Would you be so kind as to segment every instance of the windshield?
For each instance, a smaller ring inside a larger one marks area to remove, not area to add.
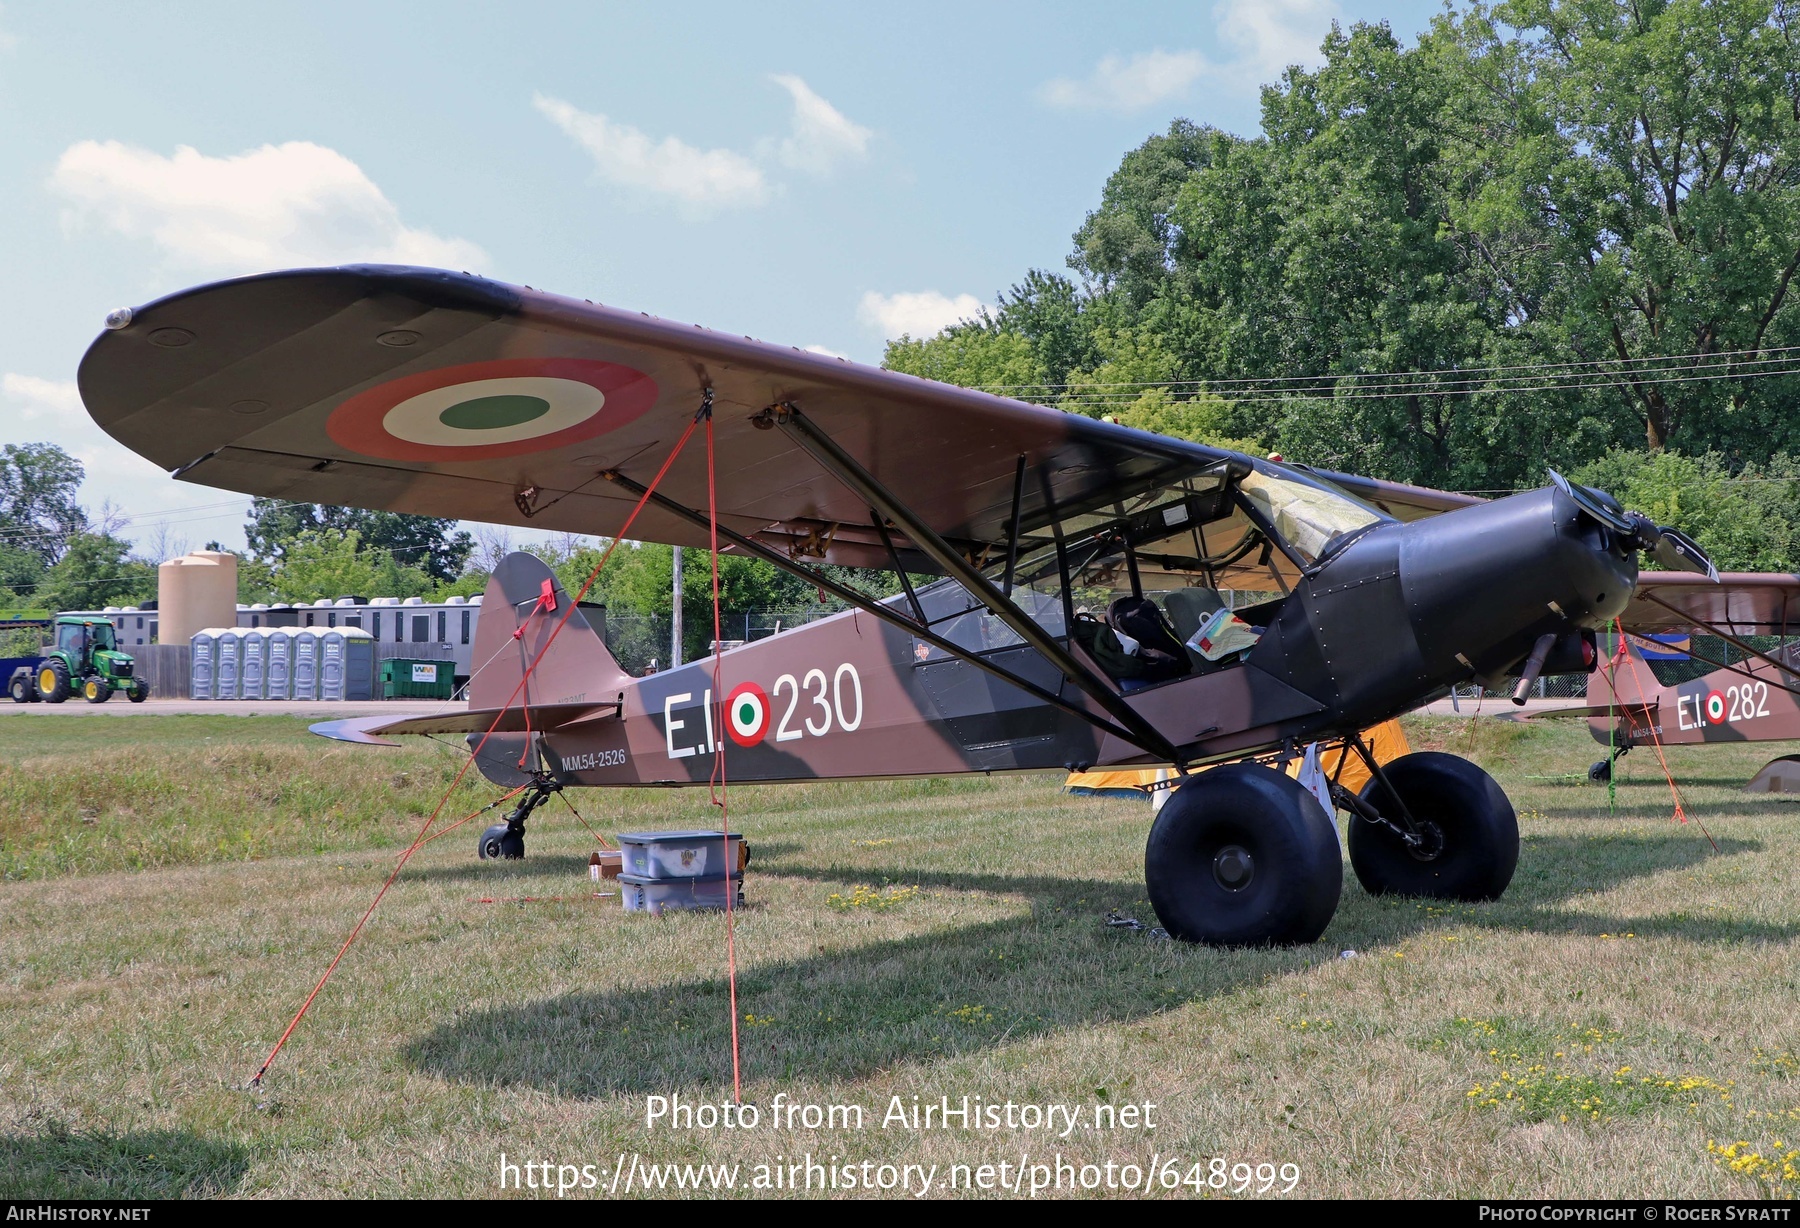
[[[1318,485],[1294,475],[1261,467],[1241,480],[1238,487],[1286,544],[1310,563],[1317,562],[1348,540],[1351,534],[1388,519],[1384,514],[1344,493]]]
[[[103,650],[111,650],[115,649],[114,630],[110,623],[90,624],[91,643],[93,648]]]

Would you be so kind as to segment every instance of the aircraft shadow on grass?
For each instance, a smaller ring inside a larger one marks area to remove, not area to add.
[[[1517,876],[1505,900],[1481,906],[1366,897],[1346,866],[1345,906],[1321,943],[1299,948],[1219,952],[1104,926],[1106,908],[1124,904],[1152,923],[1138,885],[1112,881],[927,871],[904,876],[922,887],[1026,897],[1030,915],[863,945],[816,949],[812,955],[740,972],[737,1006],[746,1078],[858,1079],[905,1061],[934,1060],[1076,1028],[1127,1022],[1336,959],[1341,947],[1372,950],[1448,925],[1467,924],[1498,931],[1577,935],[1630,932],[1712,942],[1793,938],[1800,928],[1681,913],[1628,918],[1562,909],[1566,901],[1652,874],[1698,866],[1714,858],[1761,849],[1755,841],[1723,840],[1717,855],[1697,832],[1625,837],[1602,840],[1528,836]],[[574,1096],[680,1091],[712,1094],[730,1085],[728,987],[721,975],[650,989],[573,992],[531,1003],[467,1012],[413,1042],[406,1056],[418,1069],[443,1077],[482,1084],[523,1085]],[[870,869],[765,864],[759,876],[763,891],[778,892],[783,878],[850,884],[871,881]]]
[[[251,1153],[247,1147],[183,1131],[143,1131],[120,1134],[77,1131],[52,1126],[40,1132],[0,1135],[0,1199],[187,1199],[227,1195],[234,1190],[249,1168]]]

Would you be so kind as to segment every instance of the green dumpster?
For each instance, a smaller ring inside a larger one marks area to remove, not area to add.
[[[392,658],[381,662],[382,698],[387,699],[429,699],[448,700],[453,696],[455,663],[451,661]]]

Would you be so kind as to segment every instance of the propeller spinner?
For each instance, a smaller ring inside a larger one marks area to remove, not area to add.
[[[1693,539],[1679,530],[1658,525],[1642,513],[1624,510],[1617,502],[1603,492],[1573,483],[1552,469],[1550,475],[1552,482],[1592,519],[1615,534],[1622,544],[1645,553],[1663,570],[1687,571],[1704,575],[1716,583],[1720,580],[1716,567]]]

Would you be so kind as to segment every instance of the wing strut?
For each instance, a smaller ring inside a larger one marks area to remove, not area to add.
[[[1136,744],[1135,736],[1097,714],[1036,685],[942,637],[888,605],[848,587],[721,523],[717,533],[746,553],[759,558],[918,638],[943,652],[975,666],[1043,702],[1087,722],[1107,734]],[[696,526],[707,526],[706,516],[658,493],[650,493],[649,500],[658,507]],[[642,495],[646,488],[613,470],[603,476],[634,494]]]
[[[1642,597],[1676,614],[1692,624],[1703,628],[1749,655],[1764,661],[1788,676],[1800,677],[1792,665],[1783,662],[1753,647],[1740,638],[1709,622],[1696,618],[1660,599],[1653,593],[1642,593]]]
[[[963,557],[916,516],[842,448],[793,405],[783,403],[773,414],[776,424],[819,463],[879,513],[904,531],[915,547],[928,556],[1069,680],[1131,733],[1126,740],[1180,767],[1186,763],[1173,744],[1090,670],[1085,667]]]

